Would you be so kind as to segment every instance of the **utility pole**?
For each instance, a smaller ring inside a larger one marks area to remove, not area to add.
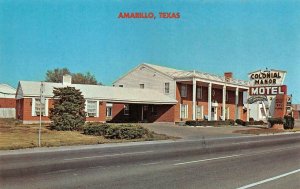
[[[40,91],[40,107],[39,114],[40,120],[39,131],[38,142],[38,146],[41,147],[41,137],[42,121],[42,110],[43,104],[45,107],[45,99],[43,94],[44,92],[44,86],[43,82],[41,82]]]

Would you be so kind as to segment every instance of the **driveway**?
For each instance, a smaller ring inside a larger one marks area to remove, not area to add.
[[[233,131],[238,130],[244,130],[251,129],[241,126],[235,126],[213,127],[201,127],[181,126],[175,125],[171,123],[148,123],[146,124],[142,124],[143,127],[148,128],[148,129],[157,133],[164,134],[171,136],[179,137],[185,139],[191,139],[212,138],[220,138],[231,137],[244,136],[246,135],[242,134],[233,133]]]

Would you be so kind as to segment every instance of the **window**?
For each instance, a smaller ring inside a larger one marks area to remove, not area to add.
[[[187,97],[187,85],[181,85],[181,97]]]
[[[167,82],[165,84],[165,89],[164,90],[165,94],[169,94],[170,88],[170,84],[171,83]]]
[[[197,99],[202,99],[202,87],[198,87],[196,90],[196,93]]]
[[[34,112],[36,116],[39,116],[41,112],[42,117],[43,116],[46,116],[46,111],[44,110],[46,110],[45,106],[45,102],[43,103],[42,104],[40,98],[35,98],[33,105],[34,103]]]
[[[188,105],[184,104],[181,104],[180,107],[180,118],[185,119],[189,118],[188,117]]]
[[[144,84],[140,84],[140,88],[143,89],[144,89]]]
[[[203,106],[197,106],[196,109],[196,119],[203,119]]]
[[[119,85],[119,87],[123,87],[123,85]]]
[[[129,115],[129,106],[130,105],[126,104],[124,106],[124,115]]]
[[[97,101],[87,101],[87,105],[86,103],[87,107],[86,109],[87,113],[87,117],[97,117],[97,108],[98,110],[97,105]]]
[[[107,103],[106,106],[106,117],[112,117],[112,104],[111,103]]]

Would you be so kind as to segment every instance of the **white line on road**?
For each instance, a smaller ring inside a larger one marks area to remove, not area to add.
[[[247,185],[237,188],[238,189],[245,189],[250,188],[254,186],[255,186],[268,182],[284,177],[286,177],[286,176],[300,172],[300,169],[299,169],[292,171],[284,174],[269,178],[270,179],[267,179],[257,182]]]
[[[74,160],[85,159],[95,158],[108,157],[120,156],[125,155],[130,155],[141,154],[150,153],[154,151],[145,151],[143,152],[138,152],[122,153],[112,154],[97,156],[91,156],[83,157],[75,158],[63,159],[66,161]]]
[[[243,156],[251,156],[255,155],[264,154],[272,152],[276,152],[285,151],[285,150],[298,148],[300,147],[298,146],[294,147],[289,147],[281,148],[273,150],[268,150],[261,152],[252,153],[246,154],[238,154],[226,156],[224,156],[213,158],[203,159],[191,161],[179,163],[174,164],[172,164],[176,166],[180,165],[184,165],[187,164],[196,163],[208,161],[223,159],[238,157]]]
[[[151,165],[155,165],[160,163],[162,162],[150,162],[152,163],[147,163],[139,164],[144,166]]]
[[[234,157],[237,157],[242,155],[244,154],[238,154],[236,155],[225,156],[214,158],[204,159],[192,161],[180,163],[172,164],[175,165],[181,165],[193,163],[202,162],[214,160],[223,159]]]

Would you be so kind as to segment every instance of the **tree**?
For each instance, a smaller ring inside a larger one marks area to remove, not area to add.
[[[72,73],[66,68],[61,68],[63,69],[57,68],[53,70],[48,70],[46,74],[46,78],[45,80],[46,82],[50,82],[61,83],[63,78],[63,75],[68,74],[72,76],[72,83],[77,84],[85,84],[98,85],[102,85],[102,83],[98,82],[97,81],[94,75],[89,72],[85,73],[86,74],[80,73]]]
[[[63,75],[70,74],[71,74],[71,73],[68,68],[64,68],[60,69],[61,68],[57,68],[53,70],[48,70],[46,74],[46,78],[45,80],[46,82],[50,82],[61,83],[63,78]]]
[[[98,83],[94,75],[93,75],[89,72],[88,71],[85,75],[81,73],[78,73],[72,74],[72,82],[78,84],[88,84],[97,85]]]
[[[51,129],[68,131],[71,130],[76,130],[83,126],[85,122],[86,117],[85,106],[85,100],[81,92],[73,87],[66,87],[64,88],[54,88],[53,92],[54,94],[53,98],[54,100],[54,106],[50,111],[50,115],[49,117],[52,122],[50,125]]]

